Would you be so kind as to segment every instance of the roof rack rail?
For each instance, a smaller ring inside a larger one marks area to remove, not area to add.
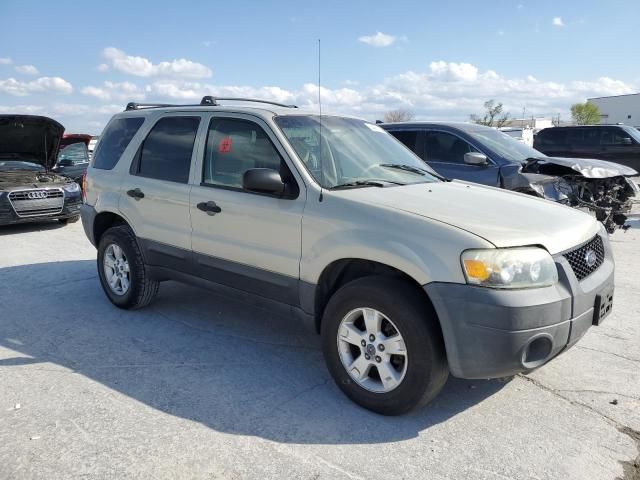
[[[285,104],[277,102],[265,100],[251,98],[233,97],[216,97],[207,95],[203,97],[199,105],[209,105],[216,106],[218,105],[217,100],[228,101],[234,101],[249,102],[260,103],[278,106],[288,108],[299,108],[295,105],[291,104]]]
[[[170,107],[181,106],[179,105],[169,104],[149,103],[145,103],[129,102],[126,106],[125,111],[133,110],[137,110],[143,108],[157,108]]]

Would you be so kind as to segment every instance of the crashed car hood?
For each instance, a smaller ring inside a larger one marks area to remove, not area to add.
[[[27,115],[0,115],[0,158],[8,160],[15,159],[15,160],[26,159],[31,162],[36,162],[48,169],[55,163],[57,153],[64,128],[60,123],[48,117]]]
[[[531,160],[529,163],[552,164],[558,165],[570,168],[587,178],[607,178],[619,176],[634,176],[639,174],[635,170],[629,167],[615,163],[602,160],[594,159],[555,157],[548,157]]]
[[[600,229],[599,223],[589,215],[575,209],[527,195],[471,183],[452,181],[381,188],[371,187],[339,191],[340,196],[369,204],[375,204],[393,209],[400,210],[449,224],[477,235],[499,247],[542,245],[552,254],[563,252],[591,239]]]

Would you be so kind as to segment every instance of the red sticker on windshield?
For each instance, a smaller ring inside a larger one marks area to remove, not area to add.
[[[228,153],[231,151],[232,145],[232,141],[231,137],[225,137],[220,140],[218,147],[218,152],[221,153]]]

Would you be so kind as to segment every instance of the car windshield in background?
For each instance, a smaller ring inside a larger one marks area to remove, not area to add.
[[[523,162],[529,158],[544,158],[547,156],[501,131],[490,128],[474,129],[465,130],[470,136],[480,144],[485,146],[492,150],[505,159],[512,162],[519,163]]]
[[[320,117],[315,115],[287,115],[275,117],[275,121],[282,131],[304,165],[317,182],[325,188],[334,188],[344,186],[382,186],[384,182],[395,184],[409,184],[439,181],[436,173],[403,145],[376,125],[361,120],[334,116],[323,116],[320,128]]]
[[[80,163],[84,163],[89,161],[88,155],[88,151],[86,145],[82,142],[78,142],[66,146],[60,150],[58,157],[58,162],[65,161],[75,164]]]
[[[5,160],[0,157],[0,171],[22,170],[39,171],[44,171],[43,166],[39,164],[25,161],[13,160]]]

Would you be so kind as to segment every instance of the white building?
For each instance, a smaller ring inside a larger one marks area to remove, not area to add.
[[[504,127],[524,128],[528,128],[532,129],[534,134],[542,129],[552,127],[554,126],[552,119],[544,117],[535,117],[531,116],[533,117],[510,119],[504,124]]]
[[[611,124],[622,123],[633,126],[640,126],[640,93],[634,94],[592,98],[587,101],[597,106],[600,112],[601,119],[599,123],[606,124]]]

